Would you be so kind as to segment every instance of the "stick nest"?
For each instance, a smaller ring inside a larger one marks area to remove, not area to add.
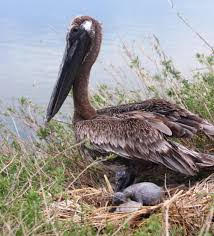
[[[61,197],[52,202],[44,212],[50,216],[55,216],[60,219],[65,220],[71,220],[74,222],[81,224],[88,224],[100,229],[105,228],[106,225],[110,224],[120,226],[119,228],[128,223],[132,228],[136,228],[142,226],[145,218],[154,213],[161,214],[163,222],[163,229],[166,233],[169,232],[171,226],[183,227],[185,235],[193,235],[193,232],[201,232],[203,233],[208,232],[213,225],[212,221],[213,217],[214,187],[214,173],[207,178],[191,187],[187,188],[186,186],[166,190],[166,197],[163,203],[155,206],[144,206],[139,210],[132,213],[124,213],[108,212],[112,208],[111,204],[112,190],[108,188],[102,188],[98,189],[86,187],[78,189],[68,190],[66,199]]]

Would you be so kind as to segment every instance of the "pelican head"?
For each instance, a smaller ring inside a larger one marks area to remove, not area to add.
[[[81,16],[75,18],[72,22],[69,28],[66,39],[66,46],[58,77],[57,81],[54,88],[48,105],[46,118],[47,122],[50,121],[59,110],[69,93],[81,67],[84,63],[91,49],[92,42],[95,36],[96,29],[96,21],[92,18],[88,16]]]

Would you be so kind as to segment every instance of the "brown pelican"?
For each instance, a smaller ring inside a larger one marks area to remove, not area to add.
[[[102,32],[100,23],[96,20],[88,16],[81,16],[74,19],[67,34],[65,51],[57,82],[53,91],[47,110],[47,121],[50,121],[59,110],[71,89],[73,88],[74,111],[73,122],[77,142],[87,139],[90,143],[94,150],[102,155],[104,153],[114,153],[123,161],[128,165],[128,169],[120,171],[116,174],[116,190],[119,191],[130,185],[133,180],[131,173],[140,165],[144,165],[144,162],[151,162],[164,165],[170,169],[188,175],[193,175],[197,173],[201,167],[214,166],[214,157],[207,154],[198,153],[168,139],[167,136],[184,137],[190,137],[200,130],[210,136],[214,135],[214,126],[209,123],[198,116],[176,105],[160,99],[153,99],[144,101],[141,103],[130,104],[107,108],[96,111],[90,103],[88,96],[88,87],[90,71],[99,53],[102,39]]]

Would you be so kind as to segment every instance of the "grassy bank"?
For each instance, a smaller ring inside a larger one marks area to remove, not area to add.
[[[210,192],[214,189],[214,177],[206,178],[210,173],[202,173],[198,176],[190,179],[167,171],[166,182],[165,181],[165,169],[159,171],[160,175],[156,177],[156,170],[146,172],[143,180],[150,180],[162,185],[166,184],[169,189],[169,195],[164,204],[153,208],[145,208],[135,215],[123,215],[117,216],[106,211],[107,202],[111,199],[111,189],[107,180],[111,178],[111,173],[107,172],[100,163],[92,163],[82,158],[78,151],[78,146],[75,142],[71,125],[56,121],[52,121],[48,126],[44,126],[43,122],[45,111],[24,98],[20,98],[15,107],[8,107],[1,112],[3,116],[12,121],[13,128],[9,128],[3,121],[0,127],[0,219],[0,229],[1,235],[99,235],[159,235],[164,232],[170,231],[170,235],[197,235],[201,230],[201,235],[212,235],[213,197]],[[144,87],[144,91],[129,91],[123,88],[110,89],[105,85],[100,86],[97,91],[91,98],[94,106],[98,108],[110,105],[138,101],[147,97],[160,97],[172,100],[207,119],[214,122],[214,56],[196,55],[202,69],[196,69],[190,80],[186,80],[160,48],[158,40],[156,38],[154,44],[158,58],[158,74],[150,74],[141,64],[139,55],[132,54],[128,48],[124,46],[123,48],[128,60],[128,64],[135,77]],[[214,153],[214,142],[200,135],[188,142],[184,141],[185,145],[200,151]],[[20,130],[21,126],[27,127],[27,137],[22,137]],[[104,173],[108,176],[105,180]],[[185,208],[189,203],[189,208]],[[71,123],[70,119],[66,122]]]

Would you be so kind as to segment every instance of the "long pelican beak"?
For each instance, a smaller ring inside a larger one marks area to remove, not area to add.
[[[54,88],[47,108],[46,121],[49,122],[59,110],[69,93],[76,78],[78,72],[80,68],[86,54],[89,48],[90,41],[90,37],[85,29],[80,28],[74,31],[70,31],[67,36],[67,40],[66,47],[62,62],[57,81]]]

